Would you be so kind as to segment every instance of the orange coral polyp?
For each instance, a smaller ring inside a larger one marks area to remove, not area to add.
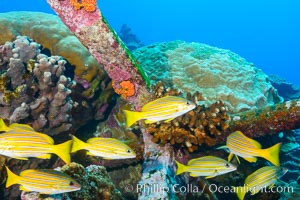
[[[128,80],[126,81],[122,81],[120,84],[121,88],[116,88],[114,82],[112,83],[113,87],[114,88],[116,93],[120,95],[125,99],[128,97],[130,97],[134,95],[135,93],[135,88],[133,83]]]
[[[86,11],[89,12],[94,12],[96,9],[97,4],[97,0],[81,0],[81,2],[78,2],[78,0],[70,0],[70,4],[72,5],[75,10],[78,10],[82,8]]]

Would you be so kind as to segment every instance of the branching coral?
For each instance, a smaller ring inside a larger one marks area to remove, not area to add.
[[[15,41],[7,43],[1,47],[1,59],[3,62],[1,66],[0,91],[0,104],[2,108],[1,117],[10,121],[10,123],[25,121],[26,122],[31,122],[32,126],[37,130],[42,130],[47,133],[52,134],[56,134],[70,130],[72,126],[72,118],[71,111],[74,102],[70,98],[71,90],[76,85],[72,80],[64,75],[66,61],[59,56],[53,56],[49,57],[40,53],[40,45],[34,42],[29,38],[25,36],[19,36]]]
[[[230,118],[227,114],[227,109],[222,101],[218,101],[208,107],[202,105],[198,105],[195,109],[182,116],[178,117],[171,121],[166,123],[160,123],[152,124],[147,127],[148,131],[153,134],[152,141],[161,143],[162,144],[170,143],[171,144],[180,147],[186,147],[190,153],[197,150],[200,145],[205,144],[209,146],[212,146],[216,144],[216,137],[220,135],[228,126],[226,121]],[[170,95],[178,95],[180,94],[177,90],[169,89],[165,91],[163,86],[159,83],[154,90],[156,91],[155,94],[159,96]],[[187,98],[196,103],[200,100],[204,99],[200,93],[195,93],[192,95],[188,93]]]
[[[73,6],[75,10],[78,10],[82,8],[86,11],[89,12],[94,12],[96,9],[97,5],[97,1],[95,0],[70,0],[71,5]]]

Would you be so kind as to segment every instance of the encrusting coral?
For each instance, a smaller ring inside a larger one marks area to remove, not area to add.
[[[73,6],[75,10],[78,10],[82,8],[86,11],[88,12],[92,12],[96,10],[97,5],[97,1],[95,0],[70,0],[71,5]]]
[[[148,131],[153,135],[152,141],[162,144],[170,143],[172,145],[179,147],[186,147],[190,153],[196,150],[203,144],[210,146],[215,146],[217,137],[221,135],[223,131],[228,128],[228,124],[229,116],[227,113],[228,108],[226,106],[222,101],[217,101],[208,107],[201,105],[197,105],[195,109],[185,114],[174,119],[169,122],[164,122],[151,124],[146,126]],[[180,91],[173,89],[164,89],[163,84],[159,82],[154,89],[154,93],[157,97],[169,95],[180,95]],[[187,98],[197,104],[198,102],[204,100],[201,93],[197,92],[193,94],[188,93]]]
[[[149,76],[153,84],[162,81],[166,87],[170,87],[179,89],[185,94],[189,92],[193,93],[197,91],[201,92],[206,98],[205,105],[209,105],[221,99],[226,105],[231,113],[235,113],[258,108],[282,102],[283,99],[278,95],[277,90],[271,85],[267,75],[240,56],[228,50],[218,48],[204,44],[198,43],[191,43],[180,41],[171,41],[169,42],[155,43],[135,50],[133,53],[145,71]]]
[[[120,82],[119,86],[116,86],[114,83],[114,81],[112,81],[113,88],[114,88],[116,93],[123,97],[125,99],[134,95],[135,93],[135,87],[133,83],[128,80]]]

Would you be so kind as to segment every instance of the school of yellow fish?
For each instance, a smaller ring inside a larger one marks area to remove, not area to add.
[[[34,157],[44,159],[49,159],[51,154],[55,154],[68,164],[71,162],[70,154],[83,149],[87,151],[87,155],[102,157],[104,159],[118,159],[135,158],[136,154],[130,147],[121,141],[113,138],[103,138],[97,137],[88,139],[85,143],[73,135],[72,139],[61,144],[54,144],[54,140],[49,136],[45,134],[37,132],[29,125],[13,123],[7,126],[1,118],[0,121],[0,154],[12,158],[26,160],[30,157]],[[286,173],[287,169],[280,168],[279,155],[281,142],[263,150],[261,144],[254,140],[249,138],[239,131],[235,131],[227,137],[226,145],[217,149],[227,149],[230,153],[227,161],[221,158],[214,156],[206,156],[190,160],[186,165],[176,161],[177,167],[176,175],[186,172],[190,173],[189,175],[195,177],[202,176],[209,178],[235,171],[237,167],[230,163],[234,155],[239,163],[239,156],[249,162],[256,162],[258,157],[262,157],[274,165],[260,168],[251,174],[245,179],[244,186],[232,187],[240,200],[244,199],[245,194],[249,191],[253,194],[257,193],[261,188],[268,187],[272,187],[280,177]],[[16,184],[20,184],[20,190],[38,192],[44,194],[56,194],[80,190],[81,188],[80,184],[67,175],[55,170],[45,169],[34,170],[30,169],[22,171],[19,175],[14,174],[10,169],[6,167],[8,178],[7,176],[6,187]],[[186,113],[195,108],[195,104],[183,98],[174,96],[166,96],[150,102],[142,107],[140,112],[124,110],[126,118],[126,126],[129,127],[143,118],[145,123],[154,123],[160,121],[166,122]]]

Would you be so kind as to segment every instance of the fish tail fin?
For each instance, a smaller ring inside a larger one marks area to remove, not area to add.
[[[175,161],[177,165],[176,175],[178,175],[182,173],[186,172],[186,170],[187,166],[178,162],[179,161]]]
[[[73,144],[71,149],[71,153],[73,153],[82,149],[86,149],[85,148],[87,144],[79,139],[77,137],[73,136]]]
[[[124,113],[126,117],[126,126],[129,127],[137,121],[141,119],[141,114],[138,112],[126,110],[123,110]]]
[[[53,152],[55,154],[59,157],[67,164],[69,164],[71,162],[70,153],[72,144],[72,140],[70,140],[60,144],[54,145]]]
[[[5,132],[9,131],[10,130],[12,129],[7,126],[2,118],[0,118],[0,132],[4,131]]]
[[[5,166],[7,173],[7,174],[6,188],[7,188],[11,186],[11,185],[18,184],[19,181],[21,177],[15,174],[6,166]]]
[[[244,186],[240,186],[236,187],[232,186],[233,191],[236,193],[239,200],[243,200],[247,192],[247,188]]]
[[[281,143],[278,143],[274,145],[273,146],[266,149],[263,149],[263,153],[262,157],[269,161],[276,166],[280,166],[279,155]]]

